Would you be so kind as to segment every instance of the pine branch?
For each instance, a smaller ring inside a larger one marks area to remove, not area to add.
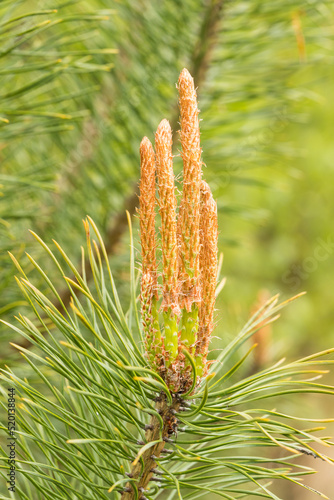
[[[123,499],[144,498],[149,487],[148,497],[156,499],[161,491],[174,493],[183,499],[189,494],[199,499],[209,492],[230,500],[240,498],[240,493],[249,497],[278,499],[270,490],[270,482],[279,479],[289,481],[314,493],[321,494],[300,481],[313,470],[295,462],[304,453],[331,464],[333,460],[318,450],[319,445],[332,446],[329,438],[318,434],[331,419],[310,419],[260,407],[261,400],[271,399],[270,408],[282,406],[282,396],[294,394],[299,400],[303,394],[325,394],[334,397],[334,387],[319,383],[319,377],[327,373],[327,366],[333,364],[331,349],[291,362],[280,361],[268,368],[245,378],[239,373],[248,355],[235,355],[256,331],[278,318],[281,311],[289,302],[278,303],[278,297],[271,298],[256,311],[242,330],[220,353],[208,378],[189,394],[174,395],[155,371],[147,366],[141,334],[135,319],[137,314],[136,293],[132,297],[130,309],[124,312],[118,298],[101,237],[94,223],[86,221],[87,247],[94,277],[89,287],[83,275],[76,271],[76,281],[66,278],[66,270],[73,270],[73,266],[64,251],[59,247],[61,262],[41,239],[40,244],[53,260],[71,289],[72,307],[63,316],[52,304],[49,293],[45,295],[27,279],[23,269],[17,264],[21,277],[17,282],[41,324],[45,325],[40,312],[44,314],[57,330],[45,339],[27,317],[19,316],[15,325],[5,324],[16,333],[30,339],[37,348],[33,351],[16,346],[36,376],[27,378],[8,368],[1,370],[3,386],[0,390],[5,399],[7,387],[15,387],[17,403],[17,435],[19,444],[16,465],[20,478],[15,495],[22,500],[60,500],[69,494],[78,500],[119,498],[117,492],[122,492]],[[0,473],[5,479],[8,468],[6,450],[2,450]],[[172,438],[180,422],[184,426],[176,440]],[[94,244],[94,238],[100,242],[101,254]],[[50,280],[48,292],[57,293]],[[131,287],[135,287],[132,260]],[[31,262],[39,272],[43,272],[32,258]]]
[[[223,9],[225,1],[223,0],[208,0],[208,5],[204,17],[197,43],[194,50],[190,63],[190,72],[194,79],[196,85],[200,90],[205,81],[207,73],[212,57],[213,50],[217,41],[217,36],[221,22]]]
[[[7,367],[1,371],[4,382],[16,386],[10,391],[21,401],[16,416],[19,425],[12,434],[21,438],[15,463],[25,481],[18,486],[11,479],[10,486],[24,500],[32,484],[39,493],[36,498],[61,498],[64,490],[73,492],[78,500],[92,498],[107,499],[106,493],[122,492],[122,500],[143,500],[159,493],[150,483],[162,482],[162,490],[173,489],[182,500],[181,491],[185,489],[201,496],[206,492],[216,493],[230,500],[237,498],[239,493],[275,499],[264,480],[282,478],[307,488],[289,467],[296,455],[308,454],[332,464],[331,459],[310,445],[314,442],[327,446],[331,444],[326,436],[318,438],[314,432],[323,428],[305,430],[296,428],[283,420],[304,420],[271,410],[253,408],[254,401],[296,393],[334,394],[334,388],[315,381],[327,371],[314,368],[315,359],[331,354],[330,350],[284,365],[280,362],[270,368],[243,379],[233,377],[247,357],[248,353],[229,368],[229,359],[255,332],[279,317],[280,310],[293,299],[279,304],[277,296],[266,301],[215,361],[217,373],[213,373],[206,357],[212,331],[210,312],[198,315],[204,308],[213,309],[217,276],[217,210],[208,185],[202,181],[198,110],[194,82],[185,68],[179,78],[183,172],[183,188],[180,223],[177,229],[175,208],[171,132],[167,119],[161,122],[156,133],[156,156],[147,138],[141,142],[141,177],[140,218],[143,267],[141,293],[142,329],[138,316],[134,254],[130,253],[131,301],[128,311],[124,311],[117,292],[103,240],[94,222],[89,218],[84,223],[87,240],[87,254],[94,285],[88,284],[85,272],[79,273],[60,246],[55,246],[76,279],[67,278],[64,267],[44,241],[34,236],[56,265],[67,285],[71,296],[70,311],[62,304],[63,314],[52,304],[48,290],[44,294],[29,279],[14,257],[13,261],[21,275],[17,282],[43,328],[49,335],[46,339],[30,319],[21,315],[17,319],[19,326],[4,324],[39,348],[31,351],[14,344],[44,384],[44,390],[40,393],[27,377],[22,378]],[[158,175],[163,270],[159,272],[155,259],[155,204],[154,189],[156,166]],[[283,458],[271,459],[272,464],[266,465],[268,457],[243,455],[239,451],[249,445],[273,447],[289,454]],[[35,260],[28,254],[29,261],[59,301],[59,295],[51,280]],[[157,306],[153,323],[161,336],[152,336],[151,309],[160,299],[159,275],[162,275],[162,319]],[[189,226],[192,239],[201,240],[201,256],[199,260],[190,245]],[[174,441],[180,421],[185,425],[186,437]],[[5,477],[8,461],[3,450],[0,465]],[[130,244],[133,249],[131,220],[129,216]],[[194,203],[198,209],[189,222],[188,215],[194,212]],[[167,444],[174,446],[167,458]],[[50,369],[58,380],[50,380]],[[149,278],[151,273],[156,276],[156,284]],[[325,359],[315,363],[331,363]]]
[[[0,3],[0,35],[1,41],[0,60],[1,90],[0,119],[1,165],[0,182],[1,186],[0,227],[1,253],[0,314],[17,307],[17,298],[9,286],[12,274],[12,268],[6,251],[29,249],[30,242],[24,234],[27,223],[31,224],[45,217],[45,199],[58,191],[57,178],[60,163],[56,144],[64,137],[81,133],[82,122],[92,111],[90,99],[98,94],[99,82],[110,71],[116,50],[107,46],[102,51],[98,47],[102,40],[101,28],[113,12],[105,10],[100,14],[99,8],[77,9],[74,2],[52,1],[52,9],[33,9],[20,0]]]
[[[23,500],[33,497],[37,500],[60,500],[69,495],[78,500],[106,500],[122,491],[123,498],[144,500],[148,488],[150,498],[157,498],[161,491],[171,491],[170,496],[201,498],[208,492],[232,500],[242,497],[279,498],[269,490],[272,480],[285,479],[323,497],[320,493],[302,483],[303,476],[314,471],[295,462],[298,457],[306,454],[331,464],[334,460],[317,450],[319,445],[328,447],[333,444],[327,436],[318,434],[324,427],[314,427],[312,422],[326,423],[332,419],[308,419],[257,406],[262,400],[275,398],[268,408],[283,405],[282,396],[310,394],[334,395],[334,387],[318,382],[332,362],[333,348],[293,362],[281,361],[257,373],[244,377],[241,370],[252,348],[239,356],[238,352],[255,333],[277,319],[282,309],[292,300],[279,303],[277,296],[265,301],[240,332],[210,364],[206,362],[207,345],[210,340],[212,325],[206,323],[210,312],[197,315],[197,304],[213,310],[216,260],[216,211],[208,185],[202,185],[202,197],[196,198],[202,223],[192,226],[185,216],[178,234],[178,252],[184,261],[181,276],[177,274],[175,307],[169,309],[170,273],[178,273],[175,261],[170,265],[170,256],[175,247],[175,213],[171,210],[162,231],[164,262],[163,314],[158,315],[162,345],[160,363],[153,363],[149,351],[153,346],[144,339],[150,331],[144,320],[140,327],[133,252],[130,259],[130,307],[125,311],[118,295],[109,263],[107,250],[92,219],[85,221],[87,249],[83,255],[84,269],[89,261],[89,283],[84,270],[78,271],[60,246],[56,243],[61,259],[37,236],[38,242],[58,269],[68,288],[70,296],[69,308],[64,304],[48,273],[29,255],[29,263],[43,282],[43,291],[30,280],[22,266],[13,258],[21,277],[18,284],[35,317],[35,322],[20,314],[15,325],[5,324],[14,332],[21,335],[37,348],[32,351],[16,345],[25,360],[35,377],[22,375],[6,367],[2,372],[4,397],[8,385],[16,387],[18,403],[17,408],[19,449],[16,464],[21,476],[16,495]],[[182,146],[184,168],[194,189],[184,191],[182,212],[195,198],[200,180],[197,111],[194,101],[194,88],[192,84],[185,91],[189,108],[181,125],[186,134]],[[189,245],[187,230],[190,226],[201,232],[202,254],[199,274],[193,249]],[[162,172],[159,182],[164,184],[168,173],[169,193],[160,190],[160,203],[171,199],[172,173],[170,168]],[[175,351],[172,358],[165,343],[172,319],[176,325],[177,338],[173,335]],[[157,163],[170,160],[170,134],[163,122],[168,141],[168,152],[159,143],[160,155]],[[5,478],[9,465],[3,449],[0,472]],[[185,425],[184,434],[170,443],[180,421]],[[194,363],[193,352],[199,341],[206,349],[196,349],[200,363]],[[173,444],[172,452],[167,458],[163,452],[165,443]],[[155,487],[157,476],[161,478],[161,490]],[[155,295],[149,288],[148,306]],[[51,297],[59,301],[62,310],[57,309]],[[167,245],[172,231],[172,249]],[[144,235],[144,243],[154,240]],[[48,333],[47,338],[41,334],[39,328]],[[130,248],[133,243],[130,223]],[[196,142],[195,153],[190,146]]]

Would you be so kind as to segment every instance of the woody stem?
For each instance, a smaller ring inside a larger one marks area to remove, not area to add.
[[[152,415],[145,436],[146,443],[160,440],[161,441],[144,452],[141,460],[132,467],[130,476],[132,480],[127,483],[125,489],[122,494],[121,500],[134,500],[136,496],[133,484],[135,484],[139,494],[138,499],[145,498],[145,492],[148,488],[150,481],[154,475],[153,469],[157,468],[157,461],[166,445],[165,439],[169,439],[169,421],[175,418],[174,413],[178,411],[182,401],[177,397],[173,397],[173,402],[169,406],[165,395],[161,394],[156,405],[156,409],[162,418],[163,426],[161,430],[161,422],[156,415]]]

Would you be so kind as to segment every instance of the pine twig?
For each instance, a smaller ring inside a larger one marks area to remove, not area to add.
[[[162,418],[163,426],[161,430],[161,422],[156,416],[152,415],[151,419],[146,431],[145,438],[147,443],[158,441],[159,442],[145,451],[140,459],[133,462],[130,478],[137,481],[127,483],[122,495],[121,500],[135,500],[135,491],[132,485],[134,483],[139,493],[139,500],[145,498],[144,492],[148,489],[149,482],[153,480],[157,465],[156,461],[160,456],[164,449],[171,435],[170,430],[177,430],[171,427],[172,422],[177,422],[175,414],[180,408],[182,401],[177,395],[173,398],[173,403],[169,406],[165,394],[161,393],[156,404],[156,409]]]

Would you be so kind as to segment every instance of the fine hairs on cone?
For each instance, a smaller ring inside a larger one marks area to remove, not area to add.
[[[142,256],[141,302],[142,322],[145,335],[146,355],[150,366],[160,374],[172,392],[183,394],[194,383],[195,388],[207,374],[209,364],[207,357],[210,340],[212,334],[217,274],[217,245],[218,241],[217,208],[208,184],[202,178],[202,165],[197,97],[193,79],[186,68],[181,73],[178,81],[180,116],[180,137],[183,166],[182,196],[178,207],[175,192],[175,179],[173,170],[172,131],[169,122],[165,119],[159,124],[155,136],[155,153],[148,138],[144,137],[140,146],[141,168],[140,191],[140,233]],[[157,238],[155,232],[156,204],[161,220],[160,235],[162,262],[162,271],[158,269],[156,252],[157,248]],[[159,197],[156,201],[156,186]]]

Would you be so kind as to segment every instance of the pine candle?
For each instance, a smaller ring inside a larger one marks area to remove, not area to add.
[[[140,145],[141,167],[140,194],[140,233],[142,253],[141,305],[143,327],[145,335],[146,355],[149,364],[166,382],[171,391],[181,394],[194,387],[207,375],[209,363],[207,359],[209,344],[212,333],[217,273],[217,207],[207,183],[202,180],[202,166],[197,98],[193,78],[185,68],[180,75],[178,84],[181,121],[180,135],[183,165],[183,189],[178,211],[175,189],[172,148],[172,132],[168,121],[164,120],[159,124],[155,137],[155,153],[149,140],[146,136]],[[161,224],[160,231],[161,241],[162,271],[159,273],[156,254],[157,242],[155,231],[155,207],[158,203]],[[156,186],[158,191],[158,200],[156,200]]]

